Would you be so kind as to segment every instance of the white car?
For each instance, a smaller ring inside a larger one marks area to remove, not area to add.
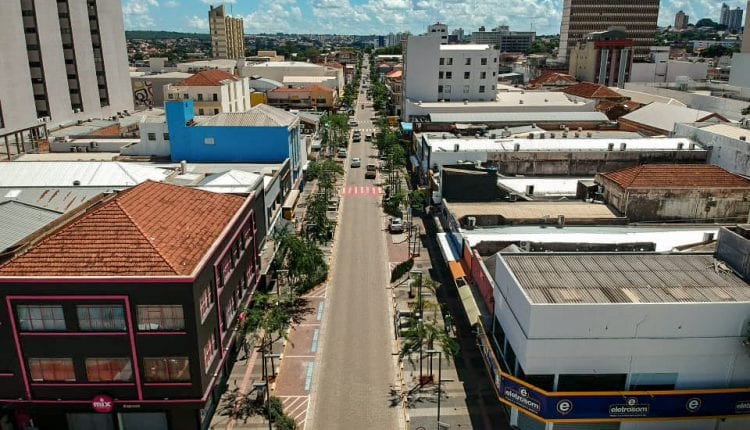
[[[389,224],[389,231],[392,233],[401,233],[404,231],[404,227],[403,222],[401,218],[391,218]]]
[[[351,167],[353,168],[357,168],[361,167],[361,162],[360,158],[356,157],[351,159]]]
[[[357,121],[351,120],[348,123],[348,125],[351,127],[357,127],[359,125]]]
[[[346,149],[340,149],[337,154],[338,158],[345,158],[347,157],[347,153]]]

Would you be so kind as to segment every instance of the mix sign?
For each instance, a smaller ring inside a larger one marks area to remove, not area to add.
[[[489,338],[479,329],[478,344],[500,400],[518,408],[545,421],[606,420],[620,421],[631,419],[652,419],[698,417],[725,417],[750,415],[750,389],[684,390],[645,392],[563,392],[557,393],[545,391],[502,372],[492,350]]]

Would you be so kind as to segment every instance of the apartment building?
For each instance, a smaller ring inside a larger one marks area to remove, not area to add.
[[[626,32],[622,29],[614,29],[605,31],[589,33],[584,40],[579,41],[570,54],[569,63],[569,73],[582,81],[592,82],[606,86],[624,87],[625,82],[629,82],[633,58],[633,40],[627,38]]]
[[[208,15],[211,38],[212,55],[214,58],[231,59],[237,59],[244,58],[245,52],[243,19],[225,15],[224,5],[215,6],[211,5]]]
[[[508,26],[499,26],[489,31],[485,31],[484,27],[480,27],[478,31],[471,33],[471,42],[475,44],[487,44],[492,46],[502,52],[509,52],[524,53],[528,52],[534,42],[536,36],[536,32],[522,32],[510,31]]]
[[[676,30],[681,30],[686,29],[689,22],[689,16],[686,14],[681,10],[676,13],[675,17],[674,28]]]
[[[443,23],[437,22],[437,23],[429,25],[427,30],[428,34],[433,33],[439,34],[441,39],[441,43],[448,43],[448,26]]]
[[[591,32],[604,31],[614,26],[625,27],[627,38],[632,39],[634,43],[634,60],[647,59],[649,52],[649,47],[655,44],[655,39],[659,9],[659,0],[645,0],[637,2],[624,2],[620,0],[564,0],[558,56],[559,60],[567,62],[572,49]]]
[[[0,66],[5,78],[0,81],[0,135],[46,123],[49,128],[81,119],[111,117],[125,110],[133,110],[133,96],[130,83],[121,3],[116,0],[57,1],[21,0],[0,2]]]
[[[249,78],[240,78],[220,70],[206,70],[198,73],[173,85],[164,85],[164,100],[177,100],[192,99],[194,103],[195,115],[214,115],[219,113],[236,112],[243,112],[251,108]]]
[[[441,44],[441,37],[437,32],[420,36],[410,36],[406,39],[404,69],[404,100],[429,102],[446,101],[495,101],[498,63],[498,52],[488,45],[466,44]]]
[[[13,424],[11,428],[48,430],[155,429],[195,430],[207,428],[240,345],[237,336],[239,309],[247,304],[259,280],[259,247],[265,234],[265,208],[262,193],[248,198],[147,181],[107,200],[28,247],[0,267],[0,296],[4,300],[0,315],[0,370],[0,422]]]

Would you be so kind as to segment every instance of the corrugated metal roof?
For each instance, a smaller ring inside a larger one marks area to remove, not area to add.
[[[700,121],[714,113],[675,105],[657,102],[653,102],[630,113],[621,118],[662,130],[672,131],[676,123],[692,123]]]
[[[612,151],[620,151],[624,143],[624,152],[633,151],[707,151],[701,145],[695,144],[693,149],[690,149],[690,144],[695,142],[687,138],[572,138],[512,138],[504,139],[487,137],[473,138],[458,138],[446,133],[445,138],[437,134],[422,135],[434,153],[441,151],[448,152],[455,151],[458,144],[458,151],[517,152],[573,152],[610,151],[610,144],[613,144]],[[515,151],[515,145],[518,145],[518,151]]]
[[[472,113],[468,112],[464,113],[430,113],[430,121],[436,123],[469,122],[479,122],[536,123],[555,122],[553,123],[580,121],[605,122],[609,121],[606,115],[600,112],[546,112],[494,112]]]
[[[5,250],[58,218],[62,213],[32,206],[14,201],[5,201],[0,204],[0,239],[0,251]]]
[[[20,188],[0,188],[0,203],[7,201],[13,201],[37,207],[62,213],[67,212],[76,208],[90,199],[100,194],[111,192],[113,189],[104,187],[100,188],[62,187],[61,188],[45,187],[37,187],[33,188],[24,187]]]
[[[501,254],[503,259],[534,303],[607,303],[738,302],[750,301],[750,286],[734,274],[711,255],[694,254]]]
[[[233,113],[222,113],[202,119],[196,119],[199,126],[225,126],[248,127],[269,127],[290,126],[297,120],[297,116],[283,110],[269,106],[264,104],[260,104],[245,112]]]
[[[85,161],[83,162],[13,162],[3,163],[0,169],[0,187],[66,187],[73,186],[76,180],[81,187],[123,187],[136,185],[147,180],[162,181],[171,173],[163,169],[136,164],[117,162],[95,162]]]
[[[223,193],[250,193],[258,184],[258,182],[263,181],[263,175],[239,170],[230,170],[225,172],[211,175],[208,176],[199,183],[197,188],[202,190]]]

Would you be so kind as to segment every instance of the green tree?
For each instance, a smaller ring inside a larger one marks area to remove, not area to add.
[[[399,355],[399,360],[409,359],[413,364],[412,355],[419,353],[420,373],[420,384],[423,379],[422,370],[422,364],[425,350],[432,350],[439,346],[442,350],[447,361],[450,362],[453,356],[458,353],[459,347],[456,341],[446,333],[442,326],[438,324],[437,320],[429,318],[417,318],[413,312],[413,316],[409,319],[408,328],[404,334]]]
[[[704,58],[715,58],[723,56],[727,56],[731,55],[734,51],[733,49],[720,45],[713,45],[701,51],[700,56]]]

